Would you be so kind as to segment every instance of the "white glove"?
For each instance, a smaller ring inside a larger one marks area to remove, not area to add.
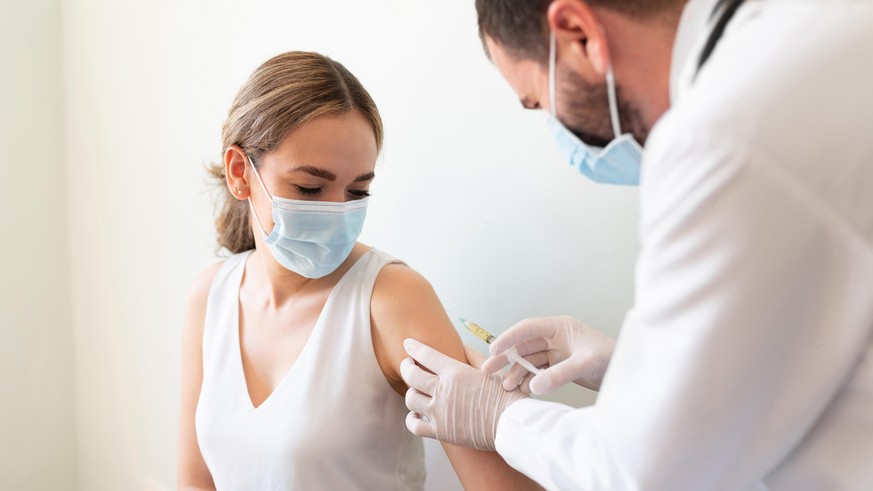
[[[416,436],[433,438],[452,444],[484,450],[493,450],[498,420],[503,411],[512,403],[527,396],[517,390],[507,391],[502,387],[503,377],[499,374],[488,375],[479,370],[445,355],[413,339],[406,339],[403,346],[411,357],[402,361],[400,368],[401,376],[410,388],[406,395],[406,404],[410,411],[406,420],[407,428]],[[428,374],[422,367],[433,372]]]
[[[526,393],[546,394],[570,382],[574,382],[591,390],[599,390],[603,377],[613,353],[615,340],[599,331],[569,316],[529,319],[521,321],[496,338],[490,345],[491,357],[482,364],[482,370],[487,373],[497,372],[509,363],[503,352],[514,346],[520,355],[542,370],[535,376],[519,365],[514,365],[504,379],[504,389],[511,390],[518,388]]]

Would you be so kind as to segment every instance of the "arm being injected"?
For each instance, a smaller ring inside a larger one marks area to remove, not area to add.
[[[462,317],[448,311],[447,312],[452,316],[458,319],[467,329],[486,343],[490,345],[496,338],[482,327],[475,323],[468,321]],[[504,353],[510,361],[518,364],[529,371],[534,374],[538,374],[541,371],[527,360],[518,354],[515,347],[513,346]]]

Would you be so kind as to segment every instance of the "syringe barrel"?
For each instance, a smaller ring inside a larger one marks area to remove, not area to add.
[[[467,321],[465,324],[468,329],[474,334],[488,344],[491,344],[496,338],[481,327],[477,324],[472,322]]]

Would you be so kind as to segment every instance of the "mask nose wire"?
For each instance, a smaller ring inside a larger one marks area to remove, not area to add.
[[[253,162],[249,156],[247,156],[247,160],[249,163],[256,178],[267,195],[272,202],[273,198],[267,189],[255,167]],[[268,235],[261,223],[257,214],[253,206],[250,194],[247,200],[252,213],[254,216],[256,222],[264,237]]]

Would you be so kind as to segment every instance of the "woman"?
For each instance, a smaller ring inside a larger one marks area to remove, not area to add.
[[[223,165],[212,170],[225,188],[223,207],[216,223],[219,244],[235,255],[199,274],[188,299],[183,344],[179,487],[187,489],[423,489],[424,473],[422,442],[406,431],[404,396],[407,389],[398,372],[401,361],[407,357],[401,342],[411,336],[465,362],[461,341],[426,279],[385,253],[356,242],[366,213],[368,190],[382,141],[382,123],[374,103],[359,81],[340,64],[316,53],[291,52],[276,56],[257,69],[238,93],[223,129]],[[496,454],[443,445],[466,489],[527,489],[536,485],[508,467]]]

